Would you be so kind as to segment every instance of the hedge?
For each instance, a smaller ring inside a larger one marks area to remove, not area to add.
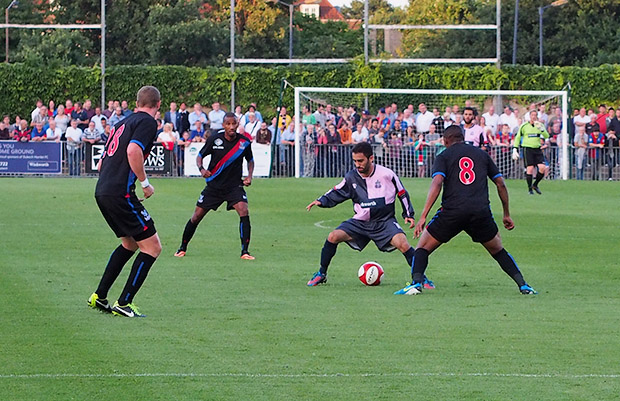
[[[595,107],[602,103],[617,105],[620,101],[620,65],[604,65],[596,68],[517,66],[507,65],[499,69],[492,66],[464,67],[378,64],[365,66],[359,59],[349,64],[340,65],[257,67],[240,67],[234,73],[236,85],[236,103],[245,107],[252,102],[258,103],[259,110],[272,111],[277,104],[282,77],[295,86],[314,86],[394,88],[459,89],[562,90],[569,81],[572,87],[572,107]],[[230,105],[230,81],[233,75],[228,68],[207,67],[203,68],[177,66],[114,66],[106,70],[106,98],[132,100],[140,86],[148,84],[157,86],[162,94],[162,104],[166,105],[171,101],[209,104],[216,100],[225,105]],[[46,102],[51,98],[58,104],[68,98],[75,100],[92,99],[96,105],[101,97],[100,69],[96,68],[73,67],[58,69],[35,68],[24,64],[0,64],[0,113],[11,115],[29,115],[38,98]],[[293,90],[286,90],[284,104],[293,105]]]

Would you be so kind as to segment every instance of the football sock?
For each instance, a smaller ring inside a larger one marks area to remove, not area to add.
[[[534,182],[533,186],[537,187],[540,181],[544,178],[544,174],[540,172],[538,172],[536,176],[535,182]]]
[[[410,247],[403,255],[407,261],[407,262],[411,269],[413,269],[413,265],[415,249],[412,247]]]
[[[244,216],[240,218],[240,223],[239,225],[240,229],[241,247],[242,247],[241,254],[248,253],[248,251],[250,240],[251,227],[250,220],[249,216]]]
[[[120,305],[126,305],[132,302],[135,295],[138,291],[145,280],[151,267],[156,260],[156,258],[143,252],[140,252],[134,261],[129,277],[118,301]]]
[[[320,263],[321,265],[320,269],[320,273],[326,274],[330,263],[333,257],[336,253],[337,248],[337,244],[334,244],[326,240],[322,249],[321,255],[321,259]]]
[[[187,223],[184,229],[182,240],[180,248],[184,250],[186,250],[188,244],[192,238],[195,232],[198,225],[191,222],[191,218]]]
[[[530,190],[532,189],[532,174],[526,174],[526,179],[529,191]]]
[[[526,284],[522,274],[519,269],[515,261],[511,255],[502,247],[502,250],[492,256],[499,264],[503,271],[507,274],[516,282],[519,287]]]
[[[110,257],[96,292],[100,299],[106,299],[110,288],[122,270],[124,266],[134,254],[134,251],[128,250],[121,245],[119,245],[113,252]]]
[[[412,277],[412,283],[422,283],[424,280],[424,274],[428,264],[428,260],[429,252],[422,248],[416,248],[413,262]]]

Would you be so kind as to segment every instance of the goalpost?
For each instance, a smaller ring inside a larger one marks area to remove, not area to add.
[[[457,90],[435,89],[376,89],[321,87],[295,87],[294,103],[295,121],[295,137],[294,156],[295,178],[302,177],[304,157],[308,157],[308,152],[302,152],[301,146],[303,142],[302,107],[307,106],[313,114],[319,106],[331,105],[334,115],[338,106],[348,107],[352,105],[358,107],[358,114],[362,114],[364,104],[368,104],[370,115],[375,116],[378,110],[395,103],[401,113],[409,104],[414,106],[414,117],[418,110],[418,105],[424,102],[431,113],[435,107],[442,116],[448,106],[459,105],[461,112],[466,105],[474,106],[482,116],[492,104],[495,108],[495,114],[501,115],[505,106],[510,106],[522,122],[530,105],[545,105],[548,113],[558,107],[561,111],[561,132],[558,137],[557,162],[557,177],[567,181],[569,174],[569,143],[567,126],[569,121],[568,91],[496,90]],[[304,176],[313,176],[307,171],[303,171]]]

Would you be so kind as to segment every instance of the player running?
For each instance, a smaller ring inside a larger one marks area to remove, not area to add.
[[[223,202],[227,202],[227,210],[235,209],[240,216],[241,258],[247,260],[254,260],[255,256],[250,256],[249,249],[251,227],[246,193],[243,187],[251,185],[254,168],[254,164],[250,140],[245,136],[237,133],[238,121],[234,113],[229,112],[224,116],[223,129],[216,134],[209,137],[196,159],[197,165],[207,184],[199,197],[194,213],[185,226],[180,247],[175,254],[176,257],[182,257],[186,255],[188,245],[201,221],[210,210],[216,210]],[[243,158],[247,159],[248,176],[242,180],[242,168]],[[203,158],[211,154],[211,159],[207,170],[203,165]]]
[[[461,128],[457,126],[450,126],[445,130],[444,137],[446,150],[437,156],[433,170],[433,178],[424,209],[414,231],[415,238],[421,236],[416,248],[412,273],[412,283],[394,294],[415,295],[421,293],[429,254],[464,230],[476,242],[481,243],[499,264],[502,269],[516,282],[522,294],[536,294],[535,290],[526,283],[513,258],[503,247],[497,226],[493,219],[490,207],[487,177],[491,178],[496,186],[503,206],[503,225],[508,230],[514,229],[514,223],[510,216],[508,194],[503,178],[495,164],[487,153],[476,147],[463,143],[464,137]],[[442,190],[444,186],[441,207],[424,230],[426,219],[431,208]]]
[[[338,243],[345,242],[352,248],[361,252],[372,239],[380,251],[390,252],[396,249],[400,250],[406,258],[408,265],[412,266],[414,250],[410,245],[405,234],[395,218],[395,201],[397,197],[401,201],[405,223],[409,224],[409,228],[414,228],[414,212],[408,194],[397,175],[390,169],[374,163],[373,151],[370,144],[363,142],[355,145],[352,150],[352,158],[356,167],[348,172],[340,183],[318,199],[312,202],[306,207],[308,211],[314,206],[331,208],[349,199],[353,200],[355,216],[343,222],[328,235],[321,252],[320,268],[307,283],[308,286],[316,286],[327,282],[327,271],[330,263],[336,252]],[[432,289],[435,285],[424,276],[423,283],[425,288]]]
[[[111,255],[97,289],[88,300],[88,306],[123,317],[144,317],[133,303],[133,299],[145,280],[150,269],[161,252],[161,244],[152,219],[135,194],[135,183],[136,179],[140,182],[145,199],[153,195],[154,189],[150,184],[144,168],[144,160],[149,153],[157,136],[157,124],[154,117],[160,106],[160,94],[157,88],[150,86],[144,86],[137,93],[137,112],[116,124],[111,132],[98,167],[100,173],[95,192],[96,201],[106,221],[122,242]],[[124,266],[138,249],[140,250],[132,266],[131,271],[121,295],[111,308],[107,300],[108,291],[121,272]]]
[[[544,124],[538,121],[537,110],[532,110],[530,113],[530,121],[522,124],[519,129],[514,139],[513,158],[516,162],[519,158],[518,146],[524,147],[524,159],[526,167],[526,178],[529,194],[533,196],[533,191],[541,195],[542,193],[538,186],[540,181],[544,178],[544,174],[547,168],[544,162],[544,156],[541,148],[542,144],[542,140],[549,138],[549,134],[544,127]],[[534,183],[532,185],[533,173],[536,166],[538,170]]]

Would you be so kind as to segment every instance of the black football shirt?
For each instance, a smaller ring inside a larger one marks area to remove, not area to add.
[[[207,185],[212,188],[218,189],[235,187],[241,185],[243,157],[249,162],[253,160],[250,140],[245,135],[237,134],[234,140],[228,141],[225,137],[225,132],[222,130],[216,134],[209,137],[200,152],[201,157],[211,156],[208,168],[212,175],[206,179]]]
[[[96,196],[124,196],[135,193],[136,174],[131,170],[127,155],[127,148],[130,143],[135,143],[141,147],[145,157],[149,154],[157,135],[157,124],[154,118],[145,112],[137,112],[122,120],[115,125],[110,133],[101,161],[100,173],[95,192]]]
[[[439,174],[444,177],[442,200],[442,208],[446,210],[454,210],[466,212],[474,212],[489,208],[488,184],[487,177],[493,180],[502,175],[488,153],[476,147],[461,142],[452,145],[437,156],[433,168],[433,177]]]

